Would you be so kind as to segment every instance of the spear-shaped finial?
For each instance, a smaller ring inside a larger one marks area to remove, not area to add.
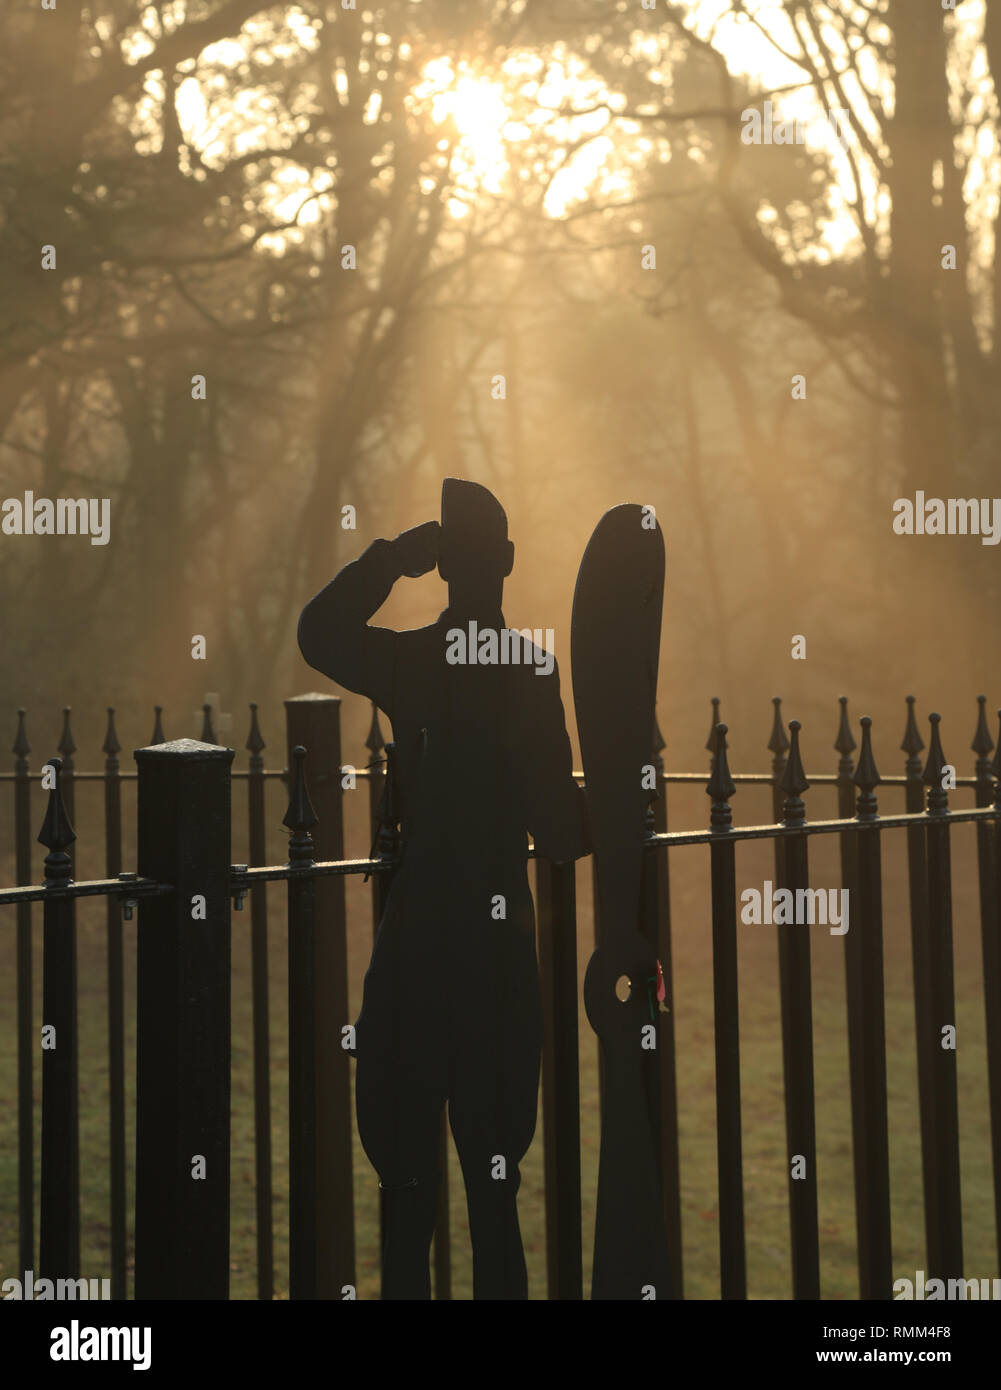
[[[799,721],[793,719],[789,724],[791,742],[789,755],[780,785],[786,796],[783,811],[783,820],[787,823],[799,823],[805,819],[805,804],[802,799],[802,792],[808,789],[809,785],[802,762],[799,739],[801,725]]]
[[[908,754],[908,762],[906,770],[909,775],[916,774],[920,771],[920,764],[918,756],[925,746],[919,732],[915,716],[915,699],[914,695],[907,695],[906,700],[908,708],[907,719],[904,736],[900,748]]]
[[[251,754],[252,758],[259,758],[266,746],[258,723],[258,704],[252,701],[249,706],[251,713],[251,725],[245,747]]]
[[[986,714],[986,696],[982,694],[977,697],[978,707],[978,718],[971,748],[978,756],[978,762],[982,761],[986,762],[994,746],[994,742],[989,732]]]
[[[203,717],[201,736],[201,742],[215,745],[217,742],[212,722],[212,704],[205,702],[202,707]]]
[[[860,819],[873,819],[879,814],[875,790],[881,780],[874,758],[871,740],[871,729],[872,721],[869,716],[863,716],[860,722],[862,729],[862,746],[857,768],[853,780],[859,791],[857,802],[857,814]]]
[[[70,774],[73,769],[73,755],[77,750],[70,725],[71,707],[63,707],[63,724],[58,748],[63,760],[63,771]]]
[[[839,696],[840,712],[839,725],[835,742],[833,746],[841,755],[842,762],[847,761],[849,765],[844,771],[850,771],[851,765],[850,755],[857,746],[850,729],[847,712],[847,706],[848,700],[846,696]]]
[[[713,754],[713,767],[705,790],[711,799],[711,828],[716,829],[729,828],[732,822],[732,812],[728,802],[737,790],[728,766],[727,741],[728,725],[721,723],[715,729],[717,751]]]
[[[72,869],[70,856],[66,852],[71,844],[77,839],[64,806],[61,789],[61,778],[63,771],[63,761],[59,756],[49,759],[47,766],[53,769],[53,782],[50,789],[46,813],[37,841],[50,851],[45,860],[45,886],[69,881]]]
[[[773,717],[771,733],[767,746],[776,759],[783,759],[788,751],[790,746],[783,723],[781,709],[781,697],[773,697]]]
[[[720,713],[720,701],[719,697],[711,697],[712,713],[711,725],[705,746],[711,755],[715,755],[716,749],[716,742],[719,725]]]
[[[115,707],[107,707],[108,720],[105,738],[102,749],[106,756],[106,771],[113,772],[118,770],[118,760],[117,756],[121,749],[115,726]]]
[[[934,712],[929,715],[931,727],[930,743],[928,756],[921,779],[928,788],[927,807],[929,812],[942,812],[948,809],[948,792],[943,786],[943,773],[947,763],[943,752],[940,735],[941,715]]]
[[[365,745],[369,752],[370,756],[369,762],[370,766],[376,763],[385,744],[379,720],[377,704],[372,700],[372,712],[369,730],[365,741]]]
[[[163,707],[160,705],[154,705],[155,717],[154,729],[150,741],[151,746],[157,745],[166,742],[162,722],[162,717]]]
[[[290,862],[311,860],[313,847],[310,829],[319,821],[310,800],[306,781],[304,764],[306,756],[306,747],[297,744],[292,751],[294,765],[291,774],[290,802],[282,823],[291,831],[289,846]]]

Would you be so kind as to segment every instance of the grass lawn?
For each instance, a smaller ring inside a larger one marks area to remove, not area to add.
[[[675,1019],[679,1072],[685,1297],[717,1299],[719,1280],[711,942],[707,853],[699,847],[675,850],[671,865]],[[738,925],[744,1181],[749,1297],[788,1298],[791,1287],[781,1041],[775,929]],[[812,956],[822,1298],[853,1299],[858,1295],[842,939],[817,926],[810,929]],[[962,825],[953,831],[954,920],[965,1272],[968,1277],[997,1277],[987,1092],[983,990],[973,829]],[[899,1278],[926,1267],[905,859],[901,831],[883,834],[887,1045],[894,1273]],[[109,1275],[107,1068],[104,906],[90,899],[78,905],[82,1275]],[[252,1299],[256,1295],[249,911],[233,917],[232,1297]],[[0,947],[0,1279],[18,1274],[14,909],[3,908]],[[287,1050],[284,891],[270,891],[271,1052],[276,1290],[288,1296]],[[585,1291],[589,1280],[598,1151],[597,1045],[581,1009],[582,1170]],[[525,1162],[519,1202],[532,1298],[545,1298],[545,1236],[541,1122]],[[355,1136],[357,1286],[359,1298],[378,1298],[377,1182]],[[371,941],[370,890],[348,882],[351,1010],[357,1011]],[[450,1155],[453,1298],[471,1298],[471,1261],[461,1179],[454,1151]],[[135,923],[126,925],[128,1140],[130,1164],[134,1157]],[[737,847],[737,893],[772,877],[771,847],[755,842]],[[810,843],[812,885],[840,886],[835,837],[816,837]],[[706,805],[701,788],[671,790],[671,828],[705,823]],[[590,870],[578,866],[579,979],[591,949]],[[77,847],[80,878],[101,873],[99,814]],[[269,860],[284,861],[279,788],[269,788]],[[41,1026],[41,912],[35,911],[35,1034]],[[741,794],[740,820],[756,824],[771,816],[752,791]],[[368,852],[361,800],[356,824],[349,818],[348,855]],[[40,1137],[40,1061],[36,1059],[36,1174]],[[815,818],[831,813],[820,791],[810,809]],[[233,860],[247,857],[235,830]],[[134,1179],[129,1169],[130,1223]],[[124,823],[133,821],[127,796]],[[14,881],[8,860],[3,881]]]

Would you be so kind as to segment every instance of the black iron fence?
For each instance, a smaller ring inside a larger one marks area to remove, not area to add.
[[[158,707],[152,743],[136,753],[137,772],[121,771],[113,710],[109,710],[103,772],[77,772],[67,710],[58,754],[33,775],[22,710],[14,745],[13,794],[17,887],[0,891],[0,905],[14,905],[17,936],[18,1164],[21,1269],[35,1269],[31,904],[43,903],[43,1004],[39,1267],[43,1278],[79,1278],[79,1180],[75,904],[90,895],[107,901],[112,1297],[126,1297],[127,1250],[123,925],[138,910],[135,1297],[226,1298],[229,1290],[230,1126],[230,908],[250,902],[258,1297],[273,1297],[272,1171],[269,1039],[267,883],[285,881],[288,896],[290,1296],[341,1299],[354,1293],[355,1270],[345,876],[372,877],[372,927],[379,921],[398,853],[389,748],[373,709],[366,766],[351,775],[368,781],[372,853],[365,859],[345,860],[339,699],[309,695],[285,702],[290,771],[265,769],[256,706],[251,705],[248,770],[233,771],[233,751],[217,745],[208,706],[201,740],[165,741]],[[956,1051],[942,1040],[954,1023],[950,832],[955,823],[976,822],[996,1229],[1001,1252],[1001,744],[994,750],[980,696],[973,778],[951,776],[934,713],[926,760],[909,696],[902,776],[880,778],[873,755],[870,719],[862,719],[859,758],[842,698],[835,774],[811,779],[837,788],[838,820],[807,821],[797,721],[786,730],[775,700],[769,774],[730,774],[726,728],[715,707],[710,734],[710,827],[699,831],[669,831],[667,786],[706,781],[702,775],[665,773],[658,731],[650,765],[660,792],[650,809],[641,924],[663,967],[666,997],[646,1080],[662,1172],[664,1212],[679,1295],[683,1288],[676,1054],[673,1003],[669,867],[681,846],[710,846],[721,1296],[746,1298],[735,855],[738,841],[772,841],[776,887],[795,894],[809,891],[809,837],[839,835],[842,883],[854,905],[844,943],[860,1297],[891,1298],[890,1191],[884,1022],[881,847],[883,831],[902,829],[906,837],[928,1272],[944,1280],[963,1276]],[[583,1297],[576,870],[536,859],[536,900],[545,1025],[542,1069],[548,1293],[557,1300]],[[793,1296],[817,1299],[820,1291],[810,938],[793,923],[779,923],[778,934],[787,1150],[790,1160],[789,1196]],[[74,783],[84,779],[104,783],[106,878],[73,880]],[[289,861],[266,866],[265,783],[280,778],[288,783]],[[730,803],[739,783],[772,786],[774,823],[734,827]],[[436,1298],[450,1297],[447,1167],[444,1163],[433,1254]],[[232,780],[248,783],[249,864],[230,864]],[[49,798],[39,839],[47,850],[44,883],[30,884],[31,790],[39,778]],[[137,871],[122,872],[122,781],[137,780]],[[882,784],[904,789],[905,813],[881,815],[875,791]],[[973,788],[975,808],[950,809],[950,787]]]

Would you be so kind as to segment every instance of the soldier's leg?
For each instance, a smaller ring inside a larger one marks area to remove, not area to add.
[[[382,979],[377,969],[367,975],[363,1007],[357,1026],[356,1106],[361,1142],[380,1179],[385,1216],[382,1288],[383,1300],[421,1300],[430,1298],[429,1250],[435,1224],[440,1118],[447,1087],[447,1041],[440,1021],[442,1012],[426,989],[393,990],[391,978]]]
[[[523,940],[503,940],[494,955],[493,986],[463,1012],[452,1060],[449,1112],[466,1188],[473,1251],[474,1299],[528,1299],[527,1275],[517,1210],[517,1195],[521,1179],[519,1165],[531,1141],[536,1124],[541,1036],[541,1012],[534,944],[527,951]]]

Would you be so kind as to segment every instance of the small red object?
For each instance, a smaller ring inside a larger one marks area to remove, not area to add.
[[[658,959],[657,964],[657,1001],[663,1003],[666,998],[666,988],[661,964]]]

